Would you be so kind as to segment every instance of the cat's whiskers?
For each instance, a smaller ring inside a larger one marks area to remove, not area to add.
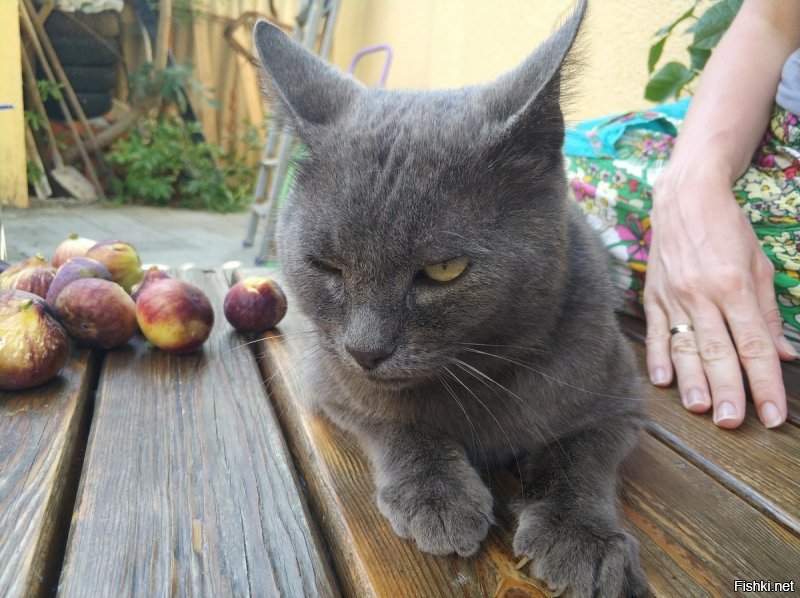
[[[493,348],[507,348],[549,355],[553,353],[548,350],[516,345],[499,344],[489,343],[480,343],[458,342],[454,342],[455,345],[467,348],[474,346],[488,347]]]
[[[448,368],[444,366],[444,370],[463,387],[467,390],[478,403],[483,407],[498,426],[498,427],[505,438],[510,449],[516,465],[522,487],[523,497],[524,495],[524,484],[522,480],[522,476],[521,467],[517,453],[509,437],[500,421],[496,417],[485,403],[459,378]]]
[[[293,363],[290,368],[285,370],[281,369],[276,370],[273,374],[263,381],[266,387],[273,378],[279,374],[283,374],[287,382],[289,381],[290,377],[296,372],[297,368],[306,362],[308,358],[322,348],[321,344],[317,343],[304,348],[299,360]],[[294,376],[293,382],[298,383],[304,383],[305,381],[299,375],[299,371],[297,371],[298,376]],[[268,353],[268,349],[263,352],[255,354],[257,358],[264,358]]]
[[[470,374],[489,388],[493,390],[488,384],[487,381],[495,385],[507,393],[521,405],[524,414],[531,419],[534,427],[541,440],[548,449],[554,461],[558,466],[567,482],[572,486],[572,483],[567,474],[560,465],[560,461],[553,452],[552,444],[547,439],[539,428],[540,425],[544,427],[546,431],[551,437],[561,452],[563,456],[568,457],[566,452],[558,437],[544,419],[536,419],[535,414],[527,403],[518,395],[477,368],[459,359],[455,359],[456,365],[463,371]],[[520,471],[520,479],[523,484],[523,503],[524,501],[524,484],[522,481],[522,476]]]
[[[244,342],[235,344],[227,349],[222,351],[216,356],[204,364],[197,372],[198,374],[213,366],[232,353],[240,349],[257,343],[264,339],[260,337]],[[291,334],[283,335],[273,335],[268,338],[277,338],[286,337],[283,343],[294,338],[298,338],[304,335],[311,335],[316,333],[316,330],[310,330],[308,331],[299,331]]]
[[[263,384],[268,390],[271,382],[279,374],[283,376],[285,384],[290,384],[302,391],[307,390],[307,380],[302,376],[303,370],[307,367],[310,362],[309,358],[316,354],[323,347],[318,343],[304,348],[302,355],[293,363],[289,369],[277,369],[267,378],[263,380]],[[277,417],[281,418],[286,408],[290,405],[294,404],[294,401],[286,401],[283,406],[280,412],[276,413]],[[265,352],[257,357],[261,357],[267,353]]]
[[[444,234],[451,235],[468,242],[470,249],[474,252],[487,253],[491,253],[492,250],[476,243],[473,239],[469,239],[463,235],[452,231],[440,231]]]
[[[541,370],[534,367],[528,362],[491,353],[467,347],[464,350],[471,352],[492,357],[509,362],[534,372],[549,380],[575,390],[596,396],[605,398],[627,400],[635,400],[640,401],[647,399],[644,397],[634,397],[614,395],[602,393],[579,387],[559,379]]]
[[[469,426],[470,426],[473,440],[473,450],[474,450],[476,440],[484,459],[484,463],[487,471],[489,470],[489,465],[487,456],[482,442],[472,421],[463,405],[455,392],[441,375],[437,373],[436,377],[442,384],[464,414]]]

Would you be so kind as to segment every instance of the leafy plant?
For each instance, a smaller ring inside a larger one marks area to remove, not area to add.
[[[43,103],[50,99],[59,100],[63,98],[62,90],[65,84],[52,82],[46,79],[37,79],[36,84]]]
[[[59,100],[63,98],[61,90],[64,84],[57,83],[53,83],[45,79],[37,79],[36,86],[43,102],[45,102],[49,99],[54,99]],[[25,109],[23,113],[24,118],[31,131],[36,132],[43,128],[47,123],[47,119],[45,115],[35,110]]]
[[[35,132],[41,129],[46,125],[47,121],[46,117],[38,111],[32,110],[24,110],[23,113],[26,124],[30,127],[31,131]]]
[[[36,184],[43,178],[45,174],[44,172],[35,161],[28,159],[26,162],[26,166],[27,180],[32,184]]]
[[[702,71],[713,50],[730,25],[741,6],[743,0],[717,0],[699,16],[695,15],[702,0],[695,0],[695,4],[671,23],[655,33],[656,41],[650,48],[648,56],[648,71],[650,77],[645,90],[645,98],[655,102],[661,102],[671,98],[679,98],[683,95],[692,93],[692,83]],[[676,34],[676,28],[686,21],[693,21],[684,33],[692,35],[692,42],[687,46],[688,64],[672,61],[665,64],[657,71],[654,71],[662,55],[667,40]]]
[[[160,97],[165,103],[177,105],[182,112],[186,110],[186,102],[183,92],[184,88],[193,90],[205,98],[207,102],[217,109],[221,108],[219,103],[212,99],[208,90],[198,80],[193,77],[193,67],[190,63],[178,64],[161,69],[156,69],[154,63],[148,61],[139,69],[129,75],[130,93],[134,102],[150,97]]]
[[[219,104],[213,100],[204,86],[193,77],[193,67],[187,63],[157,70],[152,63],[146,63],[143,67],[129,76],[131,95],[134,102],[148,98],[159,98],[162,104],[156,114],[143,117],[125,138],[118,140],[111,148],[107,156],[110,163],[118,168],[112,183],[116,202],[179,207],[227,212],[243,209],[250,203],[255,177],[255,169],[249,156],[261,141],[257,131],[249,134],[235,145],[242,155],[230,155],[221,147],[205,140],[201,124],[197,122],[185,122],[169,105],[177,106],[182,113],[186,107],[184,89],[189,89],[199,93],[213,107],[219,110]]]
[[[254,177],[254,169],[225,155],[219,146],[206,142],[196,142],[196,136],[202,131],[200,123],[185,123],[172,116],[162,115],[141,121],[139,128],[132,131],[128,138],[116,141],[108,155],[108,161],[120,168],[120,175],[111,182],[120,202],[202,209],[224,212],[239,210],[248,205]],[[215,160],[227,165],[220,170],[216,167]]]

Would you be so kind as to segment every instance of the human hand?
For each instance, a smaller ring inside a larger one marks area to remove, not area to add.
[[[644,304],[647,320],[647,366],[652,383],[661,386],[669,385],[676,374],[682,403],[690,411],[701,413],[713,406],[714,422],[722,428],[736,428],[745,416],[745,392],[740,363],[747,375],[752,396],[762,422],[769,428],[781,425],[786,420],[786,399],[779,359],[794,360],[797,354],[782,332],[782,322],[774,294],[774,268],[762,250],[750,224],[733,198],[729,181],[704,166],[702,173],[694,172],[687,176],[675,175],[676,168],[667,171],[656,181],[651,222],[653,231],[644,296]],[[687,323],[694,330],[670,335],[670,328]]]

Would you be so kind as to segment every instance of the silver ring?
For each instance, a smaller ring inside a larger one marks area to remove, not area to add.
[[[693,332],[694,330],[691,324],[678,324],[670,328],[670,335],[673,336],[676,334],[686,332]]]

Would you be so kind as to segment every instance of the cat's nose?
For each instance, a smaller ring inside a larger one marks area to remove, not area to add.
[[[378,350],[370,350],[364,351],[345,345],[346,349],[361,366],[366,369],[373,369],[382,361],[392,354],[394,348],[386,350],[382,349]]]

